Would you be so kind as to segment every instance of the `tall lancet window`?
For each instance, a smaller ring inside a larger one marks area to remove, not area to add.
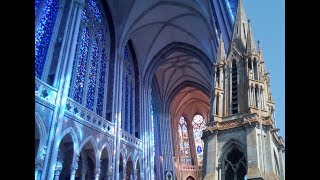
[[[95,112],[101,116],[105,114],[106,96],[108,89],[109,60],[110,46],[109,47],[110,38],[108,26],[102,6],[98,0],[87,0],[81,14],[81,21],[75,58],[72,75],[70,92],[69,95],[75,101],[83,105],[90,110]]]
[[[188,134],[187,125],[185,120],[183,116],[180,117],[180,118],[178,130],[179,134],[180,148],[180,162],[183,164],[191,164],[191,159],[190,150]]]
[[[129,133],[134,135],[135,131],[135,110],[135,83],[135,79],[133,59],[128,44],[126,45],[124,52],[124,69],[123,73],[124,75],[122,88],[123,96],[123,104],[124,114],[123,119],[124,117],[124,123],[122,127],[122,129],[123,129]]]
[[[201,115],[197,114],[199,115],[195,115],[192,122],[194,135],[195,145],[197,157],[198,165],[201,166],[203,161],[203,150],[204,144],[201,138],[202,136],[202,130],[206,129],[205,122],[204,118]]]
[[[59,9],[59,0],[35,0],[35,14],[36,18],[35,31],[35,76],[40,79],[41,79],[43,72],[49,47],[51,41],[54,28],[57,16]]]
[[[237,87],[237,69],[236,60],[233,60],[232,65],[232,82],[231,80],[232,84],[232,114],[234,114],[238,113],[238,104],[237,89],[238,85]]]

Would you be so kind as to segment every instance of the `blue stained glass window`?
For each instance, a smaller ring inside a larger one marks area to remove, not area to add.
[[[124,54],[124,58],[127,59],[128,59],[129,53],[128,54],[128,49],[129,48],[125,47]]]
[[[96,111],[98,115],[102,116],[103,107],[104,93],[104,89],[105,81],[107,73],[106,74],[107,66],[107,60],[106,58],[107,56],[105,47],[102,51],[101,56],[101,60],[100,73],[98,89],[97,109]]]
[[[99,49],[98,44],[96,39],[94,40],[93,41],[92,48],[92,52],[90,69],[88,85],[87,100],[87,102],[86,107],[91,110],[93,110],[94,106],[95,93],[96,85],[97,71],[99,60]]]
[[[126,77],[125,80],[125,130],[128,131],[129,127],[128,128],[129,120],[129,103],[128,105],[129,99],[129,94],[128,90],[129,88],[128,77]]]
[[[134,100],[133,89],[133,83],[131,80],[130,85],[130,126],[131,126],[130,128],[131,134],[134,134],[133,129],[134,131],[134,121],[133,123],[134,118],[134,116],[133,118],[134,114],[133,111],[134,113],[133,104]]]
[[[186,122],[183,116],[181,116],[179,122],[178,131],[179,135],[180,147],[180,162],[183,164],[191,164],[191,158],[189,142],[187,126]]]
[[[79,54],[77,66],[77,71],[74,89],[73,92],[74,92],[73,99],[79,103],[82,103],[82,99],[84,86],[85,80],[87,61],[88,50],[89,42],[89,33],[86,27],[82,30],[81,43],[79,50]]]
[[[87,11],[84,7],[81,13],[81,20],[84,22],[88,23],[89,22],[89,18],[87,12]]]
[[[72,73],[74,79],[72,82],[72,98],[79,103],[85,105],[85,107],[92,111],[95,111],[98,115],[103,116],[103,110],[107,103],[105,95],[108,90],[108,85],[109,53],[109,48],[107,45],[109,38],[107,22],[106,22],[103,17],[104,12],[98,0],[87,0],[81,14],[81,20],[79,36],[75,58],[74,69]],[[82,100],[84,96],[86,99]]]
[[[40,17],[36,27],[35,36],[35,75],[36,77],[41,78],[43,71],[47,54],[51,38],[55,23],[59,8],[59,1],[57,0],[46,0],[41,11]],[[38,9],[36,12],[39,11]]]
[[[199,115],[195,115],[193,120],[192,122],[194,135],[196,151],[197,153],[198,165],[202,165],[203,157],[203,150],[204,144],[201,138],[202,136],[202,130],[206,129],[205,122],[204,118],[201,115],[197,114]]]
[[[37,16],[38,12],[40,6],[41,0],[35,0],[35,16]]]
[[[100,24],[102,20],[101,15],[99,8],[97,4],[97,0],[91,0],[88,2],[88,6],[92,13],[94,18],[95,18]]]
[[[125,121],[129,124],[130,122],[130,132],[128,133],[134,134],[133,130],[135,130],[131,127],[134,127],[135,123],[134,111],[135,97],[135,93],[134,95],[135,89],[134,76],[133,61],[132,57],[128,50],[129,50],[128,45],[125,48],[124,52],[125,64],[125,69],[124,71],[125,75],[125,79],[126,81],[124,85],[126,88],[124,94],[125,98],[124,103],[126,107],[125,108],[125,113],[124,111],[125,117]]]

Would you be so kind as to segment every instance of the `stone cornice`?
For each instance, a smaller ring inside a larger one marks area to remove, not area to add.
[[[257,114],[251,114],[247,115],[242,115],[242,117],[236,119],[232,119],[225,121],[220,122],[216,121],[210,124],[208,122],[208,125],[204,132],[208,132],[209,130],[212,134],[215,131],[219,131],[231,129],[243,126],[249,124],[249,125],[254,124],[259,124],[260,122],[259,118]],[[273,126],[273,123],[270,117],[262,117],[262,125],[265,126]]]

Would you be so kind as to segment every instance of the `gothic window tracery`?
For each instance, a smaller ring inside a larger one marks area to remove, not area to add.
[[[198,165],[202,165],[203,157],[203,150],[204,144],[201,138],[202,136],[202,129],[203,131],[206,127],[204,118],[200,115],[198,114],[194,116],[192,123],[194,135],[195,146],[196,152],[197,157]]]
[[[191,158],[189,142],[188,131],[186,122],[184,117],[182,116],[181,115],[179,122],[178,131],[179,135],[180,149],[180,162],[183,164],[191,164]]]
[[[224,172],[225,180],[237,180],[244,179],[245,175],[247,174],[246,157],[245,157],[243,152],[239,151],[239,149],[237,148],[233,148],[229,153],[228,152],[224,158]]]
[[[105,101],[108,88],[109,62],[109,54],[110,50],[109,43],[110,41],[108,25],[104,13],[102,6],[98,0],[86,0],[85,5],[81,13],[81,18],[80,27],[76,52],[72,75],[71,86],[69,96],[78,103],[85,105],[85,107],[95,112],[102,117],[106,102]]]
[[[129,48],[128,44],[127,44],[124,50],[124,70],[123,72],[124,76],[122,90],[123,94],[124,122],[122,128],[131,134],[135,133],[134,125],[135,127],[135,111],[134,113],[135,107],[135,75],[133,58]]]
[[[36,18],[35,31],[35,76],[40,79],[41,79],[43,72],[49,47],[54,28],[54,27],[59,9],[59,0],[35,0],[35,14]]]

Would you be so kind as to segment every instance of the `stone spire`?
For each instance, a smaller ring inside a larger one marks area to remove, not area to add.
[[[223,64],[226,58],[225,51],[224,42],[222,37],[222,33],[220,33],[219,47],[218,48],[216,59],[216,64]]]
[[[248,30],[247,34],[246,49],[246,53],[248,54],[252,53],[256,53],[256,46],[253,35],[251,25],[251,21],[252,20],[248,19]]]
[[[236,18],[235,18],[233,31],[232,36],[232,41],[233,41],[238,38],[240,38],[245,48],[246,42],[246,38],[247,24],[247,20],[245,12],[243,7],[242,0],[239,0],[238,2]]]

